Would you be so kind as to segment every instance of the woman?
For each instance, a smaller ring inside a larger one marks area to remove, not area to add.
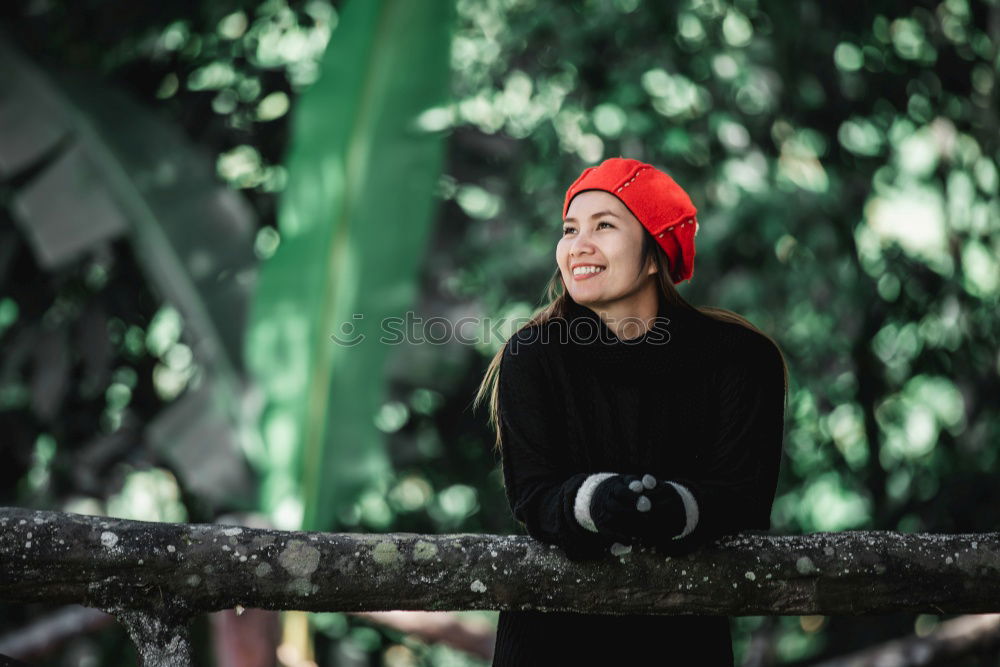
[[[768,528],[781,456],[787,373],[778,345],[740,316],[720,309],[691,307],[673,287],[692,276],[697,219],[690,198],[665,172],[633,159],[613,158],[585,170],[565,193],[563,232],[556,249],[557,270],[548,287],[549,303],[509,340],[492,362],[476,397],[476,405],[489,393],[506,493],[514,516],[536,540],[559,546],[571,561],[611,557],[638,545],[669,555],[686,554],[726,533]],[[662,655],[653,664],[733,665],[728,617],[681,615],[616,615],[503,609],[499,621],[493,665],[602,664],[623,659]]]

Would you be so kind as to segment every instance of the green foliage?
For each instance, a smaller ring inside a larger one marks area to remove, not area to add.
[[[442,160],[441,134],[427,126],[427,114],[444,101],[448,81],[447,52],[451,8],[448,2],[409,3],[387,0],[378,2],[353,2],[345,9],[333,41],[320,63],[322,75],[297,102],[288,161],[289,182],[278,213],[280,244],[262,269],[247,352],[268,399],[263,426],[269,453],[269,467],[262,491],[263,506],[281,526],[330,530],[340,523],[336,516],[372,482],[381,483],[389,467],[378,426],[392,422],[393,412],[384,410],[376,416],[383,388],[380,379],[388,349],[383,339],[386,317],[401,316],[415,297],[414,279],[433,217],[432,196]]]
[[[244,315],[254,270],[251,240],[257,224],[252,211],[238,195],[215,180],[210,161],[173,126],[113,88],[78,73],[48,71],[29,61],[3,34],[0,49],[5,64],[0,156],[6,180],[4,219],[17,226],[3,229],[8,238],[23,239],[34,265],[52,276],[71,275],[82,282],[62,291],[42,318],[35,314],[46,298],[15,280],[5,283],[9,335],[20,342],[7,349],[4,385],[11,420],[22,424],[15,446],[26,451],[33,427],[38,430],[27,496],[38,499],[67,480],[60,470],[72,465],[71,453],[81,435],[67,428],[63,408],[91,401],[104,393],[99,428],[82,434],[89,449],[122,452],[125,448],[112,444],[137,429],[148,447],[144,454],[177,472],[184,486],[217,503],[248,504],[253,492],[238,444],[244,439],[240,406]],[[149,342],[134,324],[121,333],[123,366],[112,369],[116,320],[108,319],[108,284],[111,242],[127,239],[129,251],[139,260],[145,281],[170,305],[153,323]],[[147,352],[157,363],[150,378],[160,399],[167,403],[189,388],[180,400],[139,425],[125,423],[139,388],[133,363],[141,363]],[[72,378],[76,355],[85,358],[85,381],[76,385]],[[98,485],[89,470],[75,484],[90,495]],[[28,307],[26,318],[18,318],[18,300]],[[214,436],[215,448],[201,446],[208,435]],[[176,492],[175,475],[161,471]],[[11,268],[12,252],[3,261],[4,274]],[[182,318],[188,327],[183,343],[180,339]],[[183,428],[176,428],[176,415],[183,414]]]

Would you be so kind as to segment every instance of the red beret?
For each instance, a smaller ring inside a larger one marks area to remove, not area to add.
[[[566,192],[563,213],[564,219],[574,195],[587,190],[601,190],[616,196],[652,235],[668,256],[673,284],[690,279],[693,273],[695,250],[694,238],[697,232],[696,209],[687,193],[668,175],[652,166],[635,160],[618,157],[607,159],[598,166],[586,168]]]

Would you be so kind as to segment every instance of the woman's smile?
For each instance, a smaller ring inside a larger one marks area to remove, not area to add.
[[[582,264],[574,266],[573,271],[573,277],[574,281],[580,281],[593,278],[603,273],[606,269],[605,267],[601,266]]]

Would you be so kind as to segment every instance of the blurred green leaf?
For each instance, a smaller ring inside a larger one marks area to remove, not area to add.
[[[256,216],[245,200],[218,181],[205,151],[193,145],[179,128],[96,78],[69,72],[46,71],[19,54],[6,35],[0,35],[0,89],[0,176],[20,181],[13,193],[11,211],[25,235],[40,267],[52,272],[62,270],[121,235],[127,237],[149,281],[183,318],[190,347],[204,371],[197,395],[191,392],[147,426],[146,441],[175,464],[190,488],[204,491],[215,500],[251,502],[250,485],[243,454],[253,455],[253,438],[244,420],[242,351],[246,309],[255,274],[253,244]],[[131,398],[113,385],[108,400],[112,430],[120,426],[120,411]],[[186,413],[185,422],[169,427],[169,438],[157,439],[174,408]],[[132,326],[127,337],[129,348],[138,356],[143,352],[142,331]],[[212,448],[199,438],[213,433]],[[210,470],[223,475],[210,478]]]
[[[425,130],[417,120],[424,112],[446,102],[452,5],[445,0],[415,3],[398,0],[349,1],[321,63],[320,79],[293,106],[293,133],[287,161],[289,178],[278,214],[280,243],[263,265],[247,351],[251,365],[265,390],[268,403],[262,422],[271,465],[261,493],[264,505],[279,525],[330,530],[347,515],[364,490],[390,470],[381,430],[399,428],[400,410],[380,411],[383,401],[382,371],[391,348],[379,341],[383,319],[402,315],[415,298],[415,281],[433,219],[433,196],[441,170],[443,149],[441,133]]]

